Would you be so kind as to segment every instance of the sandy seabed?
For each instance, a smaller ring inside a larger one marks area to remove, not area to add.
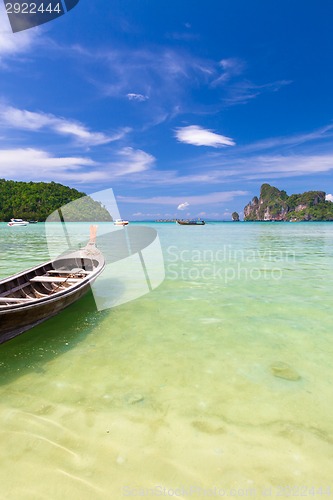
[[[0,432],[1,436],[0,499],[12,500],[43,499],[120,499],[128,497],[204,498],[235,497],[328,497],[333,495],[333,399],[332,326],[331,301],[333,286],[327,271],[331,261],[332,236],[314,234],[307,225],[297,247],[291,241],[289,231],[280,225],[273,239],[268,226],[261,227],[259,237],[236,241],[239,246],[252,247],[259,242],[273,250],[291,242],[296,252],[296,261],[280,262],[281,279],[233,279],[229,284],[217,279],[189,278],[176,279],[170,273],[163,284],[152,293],[114,309],[98,312],[91,307],[91,297],[87,297],[48,322],[0,347]],[[259,254],[258,262],[242,261],[242,267],[261,269],[262,259]],[[203,263],[192,258],[191,269],[201,269]],[[184,241],[181,248],[191,248],[193,242]]]

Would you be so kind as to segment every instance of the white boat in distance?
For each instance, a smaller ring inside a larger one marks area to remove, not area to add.
[[[10,222],[9,221],[8,226],[25,226],[29,224],[29,222],[22,219],[16,218],[12,218]]]
[[[117,219],[114,221],[114,225],[119,226],[124,226],[129,224],[129,221],[128,221],[121,219]]]

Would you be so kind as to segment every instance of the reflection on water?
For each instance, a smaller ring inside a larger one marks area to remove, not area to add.
[[[33,370],[37,373],[45,373],[45,366],[52,359],[72,349],[93,330],[94,326],[100,320],[101,316],[97,314],[94,299],[90,292],[79,302],[73,305],[55,318],[55,316],[45,323],[34,328],[31,334],[28,332],[24,336],[18,337],[7,343],[4,349],[0,351],[0,361],[1,373],[0,386],[5,385],[24,374],[28,374]]]
[[[168,224],[157,225],[165,256],[167,280],[153,293],[117,308],[97,313],[92,297],[88,296],[56,317],[2,346],[0,350],[1,494],[6,499],[68,498],[79,499],[119,499],[127,496],[151,496],[180,487],[178,498],[206,498],[204,491],[215,487],[230,493],[231,488],[255,498],[263,497],[263,488],[272,488],[272,495],[278,495],[280,486],[332,488],[333,423],[330,416],[332,405],[332,317],[331,313],[333,226],[328,224],[225,224],[191,228]],[[6,227],[0,225],[2,248],[1,275],[11,274],[12,264],[19,270],[47,257],[42,225],[31,226],[22,238],[19,257]],[[274,278],[273,270],[281,271]]]

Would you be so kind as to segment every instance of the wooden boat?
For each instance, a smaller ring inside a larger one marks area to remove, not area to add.
[[[96,233],[92,230],[90,242],[83,249],[65,254],[52,261],[47,262],[4,279],[0,281],[0,344],[7,341],[55,315],[78,300],[89,291],[91,285],[101,273],[106,265],[103,255],[96,246],[95,241]]]
[[[178,220],[177,218],[176,222],[181,225],[205,225],[205,221],[203,220]]]

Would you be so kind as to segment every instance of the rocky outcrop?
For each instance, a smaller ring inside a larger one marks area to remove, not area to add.
[[[282,221],[293,220],[297,221],[304,220],[333,220],[333,203],[325,200],[326,193],[322,191],[309,191],[302,194],[295,194],[288,196],[286,192],[268,184],[262,184],[259,198],[255,196],[252,200],[244,209],[244,221]]]

